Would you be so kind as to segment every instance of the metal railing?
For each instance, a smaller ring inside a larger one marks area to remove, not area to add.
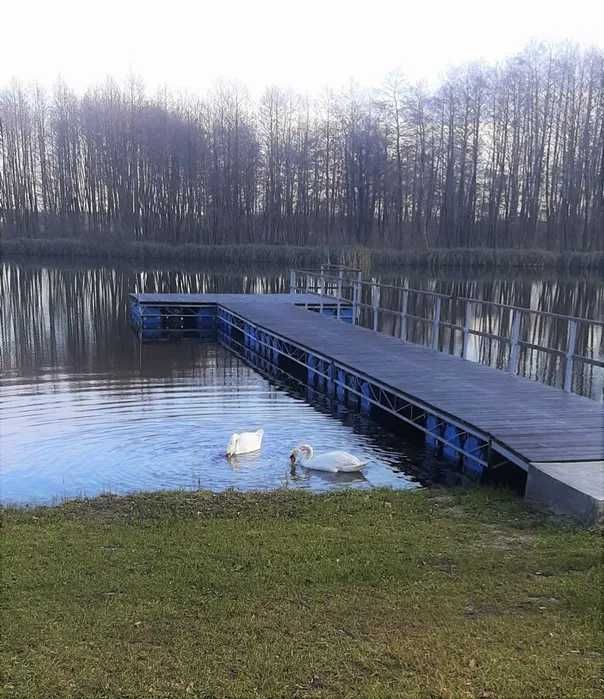
[[[290,291],[312,293],[335,300],[339,309],[342,302],[352,306],[353,323],[400,338],[403,342],[414,342],[470,360],[493,364],[493,341],[499,344],[495,365],[514,374],[520,374],[521,352],[532,367],[537,365],[531,354],[535,352],[556,357],[562,361],[562,389],[568,392],[573,391],[573,375],[578,363],[590,368],[604,367],[604,361],[596,356],[595,347],[604,344],[604,322],[473,298],[445,294],[433,291],[363,280],[359,270],[341,266],[334,269],[325,267],[318,270],[290,270]],[[559,347],[543,344],[540,338],[531,337],[537,325],[547,321],[551,335],[555,334]],[[549,373],[557,373],[550,368]]]
[[[315,293],[319,295],[319,312],[323,314],[323,299],[328,296],[336,301],[336,318],[341,319],[341,303],[353,306],[353,323],[358,324],[358,317],[357,310],[360,305],[360,291],[362,283],[362,273],[360,269],[339,265],[326,264],[321,266],[319,271],[290,269],[290,276],[289,287],[291,292],[308,290],[308,293]],[[304,274],[304,288],[298,289],[298,281]],[[309,281],[312,276],[317,280],[311,290]]]

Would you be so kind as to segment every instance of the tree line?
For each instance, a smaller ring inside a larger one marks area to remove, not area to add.
[[[604,51],[564,46],[533,45],[498,65],[469,64],[451,70],[435,88],[409,83],[400,75],[391,75],[380,89],[328,91],[312,99],[274,86],[254,101],[241,86],[223,85],[202,97],[172,96],[165,90],[150,97],[136,78],[121,86],[110,80],[79,96],[59,81],[50,95],[38,86],[26,87],[15,82],[0,90],[0,228],[5,234],[38,237],[89,236],[112,243],[118,239],[209,244],[253,242],[322,245],[326,243],[421,248],[481,246],[493,248],[521,247],[557,250],[600,250],[604,248]]]

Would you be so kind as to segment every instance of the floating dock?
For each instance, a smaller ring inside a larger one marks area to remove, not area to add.
[[[478,475],[509,462],[527,471],[526,498],[541,503],[561,513],[573,515],[590,525],[604,520],[604,407],[598,402],[495,369],[354,325],[356,311],[352,304],[317,294],[130,294],[130,317],[142,340],[165,340],[174,334],[211,336],[263,371],[289,377],[353,405],[363,412],[384,411],[423,432],[428,443],[442,450],[444,456],[458,462],[465,471]]]

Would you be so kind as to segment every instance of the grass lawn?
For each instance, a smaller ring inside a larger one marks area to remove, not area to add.
[[[296,492],[253,494],[166,493],[102,498],[45,509],[4,510],[2,532],[1,697],[120,697],[452,697],[512,698],[601,697],[603,692],[601,607],[602,547],[599,533],[552,522],[545,516],[528,510],[515,495],[479,488],[471,491],[349,492],[319,496]]]

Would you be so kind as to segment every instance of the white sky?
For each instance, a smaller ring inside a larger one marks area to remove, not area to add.
[[[241,81],[255,93],[272,84],[313,93],[327,85],[337,88],[353,79],[362,85],[379,86],[388,72],[399,69],[413,80],[437,80],[448,66],[475,59],[497,60],[517,51],[533,39],[564,40],[604,47],[604,0],[382,0],[211,0],[9,0],[0,0],[0,86],[14,77],[51,86],[59,75],[78,92],[110,75],[121,80],[131,73],[141,77],[151,91],[164,84],[177,91],[203,92],[219,79]]]

